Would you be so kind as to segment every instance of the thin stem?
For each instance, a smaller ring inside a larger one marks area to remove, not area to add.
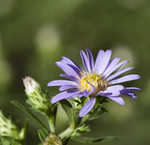
[[[74,129],[74,124],[71,125],[63,132],[59,134],[59,136],[61,139],[66,138],[67,138],[73,133]]]
[[[48,122],[50,130],[52,133],[55,133],[55,128],[54,121],[54,117],[50,115],[48,118]]]

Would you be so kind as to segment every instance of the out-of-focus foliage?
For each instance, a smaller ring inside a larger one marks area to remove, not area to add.
[[[0,0],[0,82],[0,108],[12,114],[16,123],[22,125],[24,116],[21,111],[17,111],[9,102],[12,100],[17,99],[21,101],[25,100],[24,90],[22,82],[22,78],[26,75],[32,76],[37,80],[48,90],[50,95],[55,95],[56,93],[55,88],[47,88],[46,86],[48,81],[58,78],[60,71],[56,66],[54,62],[59,59],[64,55],[80,62],[79,51],[82,48],[90,47],[95,54],[100,49],[109,48],[113,49],[114,56],[119,56],[123,59],[129,59],[131,63],[128,65],[133,65],[138,73],[142,75],[142,79],[136,82],[131,84],[142,88],[142,93],[139,93],[138,98],[134,101],[129,98],[126,99],[127,105],[122,107],[112,102],[108,107],[110,112],[91,125],[92,132],[88,136],[96,136],[94,137],[109,135],[119,136],[121,140],[108,144],[117,145],[136,145],[149,144],[150,142],[149,134],[150,130],[150,116],[149,112],[150,106],[150,82],[149,73],[150,69],[149,65],[150,59],[150,43],[149,39],[150,31],[150,0],[115,0],[111,1],[105,0],[93,0],[89,1],[83,0],[60,0],[62,1],[52,0]],[[29,145],[37,144],[37,142],[34,130],[37,126],[33,120],[30,125],[27,138]],[[67,120],[64,115],[63,115],[64,121],[60,115],[57,123],[58,129],[60,130],[67,124]],[[65,113],[59,113],[59,115],[64,114]],[[74,143],[69,143],[73,145]]]

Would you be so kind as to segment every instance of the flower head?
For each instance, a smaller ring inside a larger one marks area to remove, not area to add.
[[[120,104],[120,105],[124,105],[125,104],[123,98],[122,100],[121,94],[129,96],[133,98],[136,98],[134,91],[139,90],[141,90],[139,88],[131,87],[126,87],[119,84],[121,83],[136,80],[140,78],[140,76],[136,74],[129,74],[121,77],[119,76],[133,69],[132,67],[125,68],[121,67],[128,63],[128,61],[127,60],[119,62],[120,58],[117,57],[111,60],[110,61],[112,52],[111,50],[105,50],[107,51],[101,50],[99,51],[95,62],[92,54],[90,50],[90,49],[87,48],[85,53],[82,49],[80,53],[83,65],[83,68],[79,67],[76,63],[69,59],[69,58],[64,57],[63,56],[61,61],[56,62],[57,66],[61,68],[64,72],[64,74],[60,74],[60,76],[70,80],[58,80],[52,81],[48,83],[48,86],[60,86],[59,91],[60,89],[60,93],[53,97],[51,101],[52,104],[64,99],[67,99],[77,97],[75,96],[81,97],[85,97],[89,96],[89,99],[79,112],[79,116],[82,117],[88,113],[94,106],[96,102],[96,97],[99,96],[103,96],[108,98]]]

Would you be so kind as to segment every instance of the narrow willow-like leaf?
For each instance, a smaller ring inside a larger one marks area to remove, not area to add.
[[[101,142],[111,141],[115,139],[117,139],[117,137],[112,136],[108,136],[95,138],[83,137],[79,136],[77,137],[72,137],[71,139],[76,142],[88,144],[100,143]]]
[[[32,119],[36,120],[37,123],[44,129],[46,133],[48,133],[48,129],[45,125],[45,124],[42,123],[40,119],[36,116],[26,107],[22,104],[15,100],[11,101],[11,103],[17,107],[19,109],[25,113]]]

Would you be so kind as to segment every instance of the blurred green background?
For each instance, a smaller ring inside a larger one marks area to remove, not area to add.
[[[128,64],[136,68],[135,72],[139,73],[142,77],[141,80],[127,84],[125,85],[137,86],[142,88],[142,92],[138,93],[138,97],[135,101],[130,98],[125,98],[126,102],[126,106],[122,107],[115,103],[108,104],[109,112],[98,120],[90,123],[92,132],[87,135],[97,137],[107,135],[119,136],[121,140],[108,143],[103,143],[103,145],[137,145],[150,144],[150,111],[150,79],[149,75],[150,67],[149,63],[150,59],[150,0],[144,0],[88,0],[24,0],[0,0],[0,108],[9,116],[21,127],[25,117],[23,113],[15,108],[9,101],[16,99],[22,102],[25,100],[24,88],[22,82],[22,78],[27,75],[31,76],[41,83],[42,87],[49,91],[50,95],[54,95],[58,92],[52,88],[48,88],[46,85],[48,81],[59,78],[59,74],[61,71],[55,66],[55,61],[60,60],[61,56],[67,56],[81,63],[79,53],[80,49],[87,48],[91,48],[95,56],[99,49],[109,48],[113,49],[113,57],[119,56],[123,59],[127,59],[131,62]],[[28,131],[27,142],[26,144],[33,145],[38,143],[39,141],[35,132],[38,127],[33,120]],[[63,128],[66,124],[67,120],[64,118],[63,122],[58,120],[57,125],[58,128]],[[70,145],[76,145],[77,143],[70,142]]]

